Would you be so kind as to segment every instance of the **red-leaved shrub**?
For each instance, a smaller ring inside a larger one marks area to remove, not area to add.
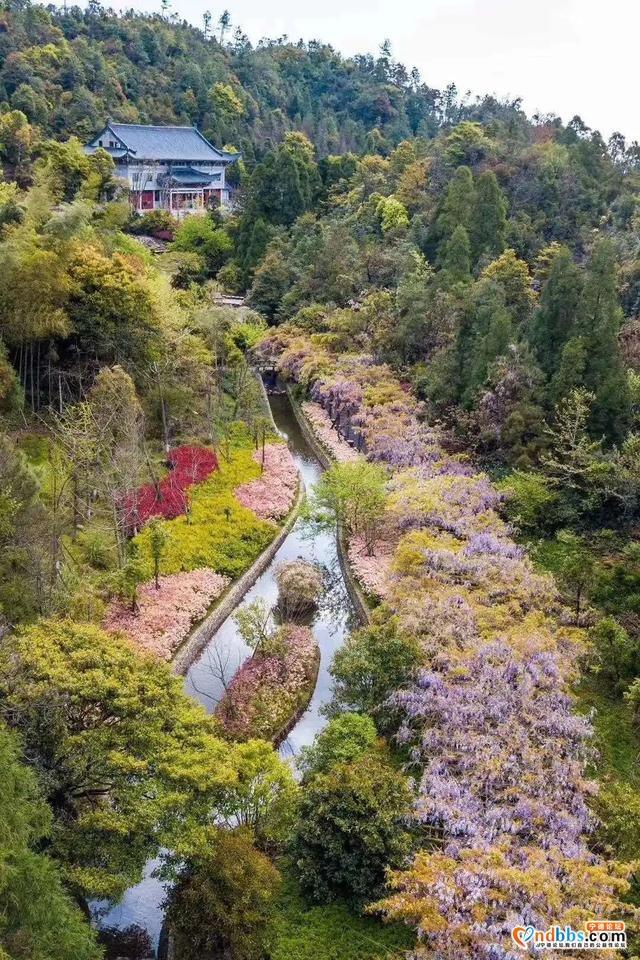
[[[167,457],[171,472],[157,485],[146,484],[128,497],[127,512],[131,528],[139,528],[151,518],[157,516],[166,519],[174,519],[187,511],[186,491],[191,486],[202,482],[219,468],[215,453],[208,448],[197,446],[180,446],[171,451]]]

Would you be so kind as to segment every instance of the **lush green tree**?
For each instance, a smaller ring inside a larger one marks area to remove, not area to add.
[[[396,690],[404,687],[421,661],[421,651],[415,638],[401,631],[395,619],[382,613],[374,614],[374,622],[369,626],[352,632],[343,645],[335,654],[330,670],[334,682],[331,709],[333,713],[346,710],[373,715],[383,727],[389,716],[385,704],[389,696]]]
[[[462,401],[468,405],[472,404],[480,388],[484,385],[491,366],[501,355],[505,354],[515,332],[512,313],[507,309],[504,292],[498,284],[488,279],[482,279],[474,285],[463,307],[463,314],[457,344],[461,393]]]
[[[166,842],[188,808],[192,817],[208,817],[235,776],[228,746],[216,737],[212,721],[182,691],[182,681],[173,676],[168,666],[150,657],[140,657],[125,640],[92,626],[65,621],[44,621],[3,638],[0,653],[0,680],[2,715],[23,736],[26,753],[53,811],[55,830],[52,850],[61,862],[68,882],[83,895],[118,898],[125,888],[138,880],[144,863]]]
[[[122,566],[126,557],[126,540],[138,524],[136,499],[130,494],[140,486],[142,467],[142,411],[133,380],[120,366],[102,368],[96,377],[86,402],[77,407],[77,421],[82,437],[86,427],[88,444],[93,456],[90,467],[90,474],[93,486],[100,494],[100,499],[107,511],[107,517],[117,549],[118,559]],[[69,419],[69,427],[73,434],[76,420],[72,409]],[[73,469],[85,467],[82,460]]]
[[[347,153],[336,155],[328,155],[320,158],[318,164],[318,170],[323,186],[326,190],[330,190],[334,185],[338,184],[342,181],[349,181],[354,177],[357,167],[357,157],[352,153]]]
[[[349,763],[336,763],[325,773],[319,773],[307,780],[302,796],[299,818],[293,849],[303,889],[315,900],[323,901],[344,898],[360,906],[373,898],[382,890],[386,868],[403,863],[410,850],[410,836],[404,823],[410,812],[411,792],[404,777],[382,756],[367,753]]]
[[[139,588],[146,579],[147,575],[144,563],[139,559],[132,546],[126,559],[113,576],[111,582],[112,591],[125,603],[129,606],[132,613],[136,613],[138,609]]]
[[[3,774],[0,780],[0,896],[3,906],[0,916],[0,955],[15,960],[97,960],[101,955],[91,928],[78,907],[73,903],[63,887],[58,867],[41,849],[51,834],[51,814],[40,794],[35,774],[21,761],[21,741],[4,726],[0,724],[0,765]]]
[[[475,188],[471,170],[465,166],[460,166],[455,171],[447,187],[437,219],[438,230],[445,241],[452,236],[457,227],[470,229],[475,202]]]
[[[286,841],[291,833],[299,797],[299,793],[290,765],[281,759],[271,745],[261,740],[251,740],[233,745],[232,759],[235,775],[233,781],[228,784],[216,807],[218,822],[225,822],[228,828],[239,826],[249,828],[260,847],[271,848]]]
[[[6,417],[10,422],[21,409],[23,404],[23,396],[16,373],[1,342],[0,343],[0,416]]]
[[[557,370],[563,347],[574,332],[577,310],[583,284],[583,280],[580,269],[575,263],[568,247],[557,246],[544,250],[538,260],[539,268],[542,262],[546,262],[545,278],[540,297],[540,302],[532,323],[530,336],[537,353],[542,368],[548,376],[552,376]]]
[[[499,485],[506,496],[505,512],[508,519],[526,536],[536,535],[552,527],[555,519],[558,495],[549,478],[537,471],[516,469]]]
[[[624,627],[612,617],[604,617],[590,629],[588,635],[594,653],[588,658],[587,667],[604,685],[607,690],[620,693],[636,677],[640,674],[640,643],[637,638],[632,638]]]
[[[46,184],[57,201],[70,202],[76,197],[83,185],[89,178],[92,168],[90,159],[84,151],[79,139],[72,137],[65,144],[52,141],[47,142],[44,155],[39,164],[37,172],[40,180]]]
[[[17,109],[5,113],[0,116],[0,161],[14,180],[22,181],[26,179],[30,162],[33,156],[36,143],[36,133],[24,114],[21,110]]]
[[[117,363],[125,360],[135,363],[147,361],[159,336],[159,317],[150,291],[140,270],[140,264],[118,253],[108,256],[97,247],[89,246],[76,250],[69,266],[69,278],[71,282],[71,295],[68,302],[67,311],[72,326],[71,343],[81,353],[107,363]]]
[[[207,276],[214,276],[229,258],[233,249],[233,244],[226,230],[222,227],[216,224],[210,215],[187,217],[182,221],[175,234],[171,248],[176,251],[196,254],[204,260]]]
[[[446,139],[445,158],[448,163],[457,167],[461,164],[473,164],[478,162],[488,155],[492,150],[492,143],[485,133],[480,123],[468,120],[464,120],[456,125]]]
[[[381,198],[377,206],[377,210],[383,235],[404,231],[409,225],[409,217],[406,208],[398,198],[394,196]]]
[[[243,216],[252,222],[262,217],[272,223],[290,225],[302,214],[311,208],[319,190],[320,180],[313,145],[302,132],[291,132],[286,134],[277,149],[269,151],[262,162],[254,169],[247,191],[248,198]]]
[[[636,726],[640,726],[640,678],[637,678],[629,687],[624,696],[630,707],[633,713]]]
[[[495,260],[490,263],[482,273],[483,277],[498,284],[502,288],[505,298],[505,304],[521,327],[525,327],[535,301],[535,296],[527,263],[518,257],[513,249],[507,249]]]
[[[242,265],[244,276],[250,276],[264,255],[274,231],[262,216],[254,220],[248,220],[242,223],[238,231],[237,244],[243,252]]]
[[[448,281],[452,283],[468,283],[471,279],[471,264],[470,243],[468,233],[464,226],[460,224],[455,228],[450,238],[442,245],[440,264],[442,270],[447,276]]]
[[[243,640],[254,652],[267,653],[275,652],[271,646],[275,634],[273,617],[271,609],[263,598],[260,597],[239,607],[234,615],[234,619]]]
[[[430,283],[432,276],[431,269],[423,257],[416,254],[410,268],[401,277],[397,287],[395,298],[395,315],[388,347],[393,349],[394,359],[406,363],[412,363],[429,355],[435,344],[436,324],[432,322],[433,310],[433,295]]]
[[[281,881],[278,871],[266,856],[254,848],[250,832],[242,829],[222,830],[210,828],[186,849],[186,862],[167,898],[166,917],[177,954],[185,960],[220,960],[227,957],[236,960],[262,960],[265,956],[273,929],[274,905]]]
[[[31,378],[34,360],[33,344],[51,337],[68,335],[70,323],[67,310],[71,288],[71,282],[62,259],[53,249],[49,249],[31,229],[26,227],[7,238],[0,246],[0,331],[3,340],[10,348],[18,347],[20,353],[17,359],[18,374],[21,381],[29,390],[30,399],[35,401],[37,393],[36,383]]]
[[[358,244],[347,224],[331,220],[319,223],[309,213],[299,219],[292,231],[295,253],[292,259],[294,284],[282,300],[281,315],[286,318],[298,311],[303,304],[316,303],[320,301],[344,308],[358,295],[362,288],[365,264]]]
[[[502,253],[505,245],[507,204],[504,194],[493,171],[484,171],[478,178],[476,182],[475,199],[470,222],[470,237],[473,263],[477,263],[482,258],[492,259]]]
[[[588,602],[590,589],[594,583],[596,574],[596,561],[589,542],[570,530],[561,530],[556,534],[555,539],[541,545],[538,552],[546,568],[552,573],[571,608],[575,624],[580,626],[584,605]]]
[[[566,504],[567,511],[575,517],[600,505],[613,478],[614,464],[604,456],[601,441],[591,440],[587,430],[594,395],[580,389],[572,392],[557,406],[553,427],[548,430],[550,448],[541,458],[542,469]]]
[[[597,837],[604,848],[604,852],[627,862],[637,857],[640,852],[640,795],[634,783],[628,783],[621,780],[607,780],[601,787],[593,802],[594,809],[598,818]],[[640,693],[640,683],[636,686]]]
[[[617,293],[617,277],[614,245],[608,240],[600,240],[595,245],[588,264],[585,282],[577,313],[576,334],[584,340],[587,358],[583,385],[594,394],[595,399],[591,413],[591,428],[597,437],[602,434],[613,440],[622,438],[629,423],[629,395],[626,375],[621,358],[618,339],[622,318],[622,313]]]
[[[322,475],[307,504],[306,516],[322,527],[333,528],[336,522],[344,526],[350,535],[363,537],[368,548],[372,551],[379,535],[384,518],[387,473],[384,467],[361,460],[334,464]]]
[[[377,734],[375,725],[369,716],[352,713],[338,713],[316,737],[312,745],[303,749],[300,756],[299,765],[307,778],[318,773],[327,773],[336,763],[349,763],[371,750],[376,742]]]
[[[24,221],[24,210],[17,184],[13,183],[0,182],[0,239],[4,236],[8,229]]]
[[[574,336],[566,341],[560,353],[556,368],[549,385],[549,399],[556,408],[578,391],[584,391],[585,372],[588,361],[587,345],[584,339],[578,336]],[[594,394],[589,394],[591,407],[594,399]]]
[[[284,296],[290,287],[292,282],[291,267],[287,262],[280,247],[273,244],[255,272],[252,285],[249,291],[248,300],[249,305],[266,316],[269,320],[274,321]]]
[[[54,571],[48,563],[49,526],[44,506],[40,499],[38,479],[23,455],[7,436],[1,435],[0,441],[0,612],[5,624],[14,624],[32,618],[43,610]]]

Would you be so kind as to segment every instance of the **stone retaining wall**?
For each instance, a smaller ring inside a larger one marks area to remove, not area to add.
[[[289,398],[293,412],[303,435],[322,467],[326,470],[333,464],[334,460],[315,435],[311,427],[289,385],[287,385],[287,394]]]
[[[343,531],[339,525],[336,531],[337,551],[341,569],[352,604],[360,622],[365,625],[371,622],[371,611],[364,595],[351,569]],[[324,469],[328,469],[334,461],[316,437],[300,406],[295,398],[291,389],[287,386],[288,395],[295,417],[306,440]]]
[[[284,525],[271,543],[260,555],[248,570],[223,593],[207,616],[191,632],[182,645],[178,648],[171,661],[173,670],[177,675],[184,675],[190,666],[224,622],[233,612],[248,591],[268,566],[293,527],[298,517],[304,496],[304,484],[300,476],[296,500]]]

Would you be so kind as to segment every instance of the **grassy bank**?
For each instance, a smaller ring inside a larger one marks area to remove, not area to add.
[[[284,879],[283,889],[277,905],[278,915],[275,924],[276,929],[275,942],[271,955],[272,960],[392,960],[400,960],[415,940],[408,929],[398,924],[384,925],[374,917],[363,917],[353,912],[344,904],[313,905],[306,902],[290,869],[280,864]]]

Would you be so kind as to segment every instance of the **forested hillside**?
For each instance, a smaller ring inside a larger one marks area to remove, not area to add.
[[[144,929],[92,931],[85,919],[87,903],[114,904],[158,855],[168,893],[164,910],[178,960],[317,960],[419,957],[513,959],[512,926],[627,918],[633,938],[640,839],[640,148],[617,133],[607,142],[579,118],[527,117],[519,105],[432,89],[382,46],[379,56],[343,57],[326,44],[269,40],[253,46],[226,14],[197,28],[170,15],[113,14],[96,3],[59,11],[11,0],[0,8],[0,741],[7,773],[0,800],[0,954],[19,960],[150,956],[155,948]],[[224,693],[209,716],[171,674],[201,626],[287,530],[301,508],[307,533],[336,535],[361,617],[333,658],[325,728],[299,758],[299,783],[274,747],[310,702],[320,655],[311,625],[329,573],[301,560],[277,569],[277,604],[251,603],[235,615],[249,656],[231,678],[217,662]],[[81,149],[109,115],[122,122],[197,125],[214,144],[243,153],[232,171],[233,203],[177,222],[165,211],[134,214],[108,153]],[[255,369],[288,390],[304,431],[327,469],[302,504],[297,467],[272,420]],[[245,298],[240,309],[220,306],[220,293]]]
[[[10,4],[3,17],[0,39],[0,90],[12,109],[20,110],[48,136],[90,136],[108,115],[125,122],[195,124],[216,143],[234,143],[252,159],[280,141],[287,130],[302,129],[316,144],[321,155],[354,150],[361,153],[370,144],[394,145],[405,137],[432,134],[447,113],[456,113],[451,90],[444,95],[422,83],[415,71],[410,76],[402,65],[394,63],[389,52],[347,60],[325,43],[295,44],[283,39],[265,41],[254,49],[240,29],[213,22],[198,30],[175,17],[129,15],[115,19],[94,2],[86,12],[77,6],[52,14],[41,7]]]

